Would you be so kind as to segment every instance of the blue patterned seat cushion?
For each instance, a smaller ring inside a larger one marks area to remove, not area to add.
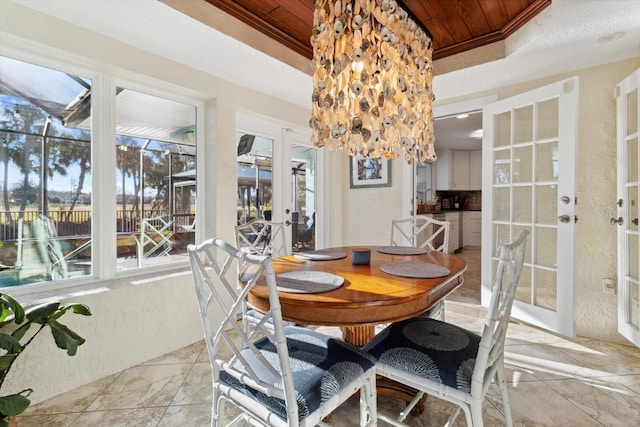
[[[367,353],[345,342],[305,328],[292,326],[285,328],[290,362],[298,406],[299,420],[303,419],[319,408],[321,404],[334,396],[347,385],[375,365],[375,359]],[[284,400],[269,397],[239,382],[222,370],[221,380],[270,408],[286,420],[286,409]],[[280,364],[275,346],[265,338],[257,341],[256,346],[270,363],[279,370]],[[258,375],[266,382],[273,384],[278,383],[249,350],[243,350],[242,354],[249,362]]]
[[[414,318],[391,324],[380,333],[375,336],[363,349],[378,359],[378,362],[466,392],[470,392],[470,384],[481,337],[467,330],[451,324],[423,316]]]

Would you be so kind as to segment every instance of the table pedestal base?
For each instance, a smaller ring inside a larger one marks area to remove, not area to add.
[[[362,347],[366,344],[373,338],[374,334],[374,325],[360,325],[356,326],[348,326],[343,329],[345,341],[358,347]]]

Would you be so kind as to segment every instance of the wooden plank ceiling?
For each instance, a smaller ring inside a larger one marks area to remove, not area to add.
[[[545,8],[551,4],[550,0],[395,0],[413,15],[432,35],[434,49],[433,60],[456,54],[505,39]],[[224,11],[267,35],[298,53],[310,59],[312,55],[310,40],[313,18],[313,0],[205,0],[210,4]]]

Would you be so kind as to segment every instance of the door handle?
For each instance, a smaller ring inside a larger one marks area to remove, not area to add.
[[[617,218],[618,219],[612,217],[611,219],[610,217],[610,224],[615,225],[623,225],[623,219],[621,216]]]
[[[571,217],[568,215],[562,215],[557,217],[558,221],[562,223],[568,223],[571,221]]]
[[[290,226],[292,223],[291,221],[287,220],[286,219],[285,224],[286,226]]]
[[[639,220],[640,219],[636,218],[632,220],[632,223],[637,226],[638,224],[639,226]]]
[[[571,200],[570,197],[566,196],[562,196],[560,199],[560,202],[565,205],[567,205],[569,204]]]

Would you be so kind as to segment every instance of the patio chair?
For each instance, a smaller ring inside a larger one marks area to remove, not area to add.
[[[279,426],[308,426],[323,424],[322,420],[360,389],[361,426],[375,426],[376,419],[375,359],[352,345],[309,329],[283,325],[275,275],[270,257],[240,251],[219,239],[210,239],[197,246],[189,244],[188,252],[212,370],[213,391],[212,414],[212,426],[232,424],[242,419],[252,425]],[[246,331],[238,317],[246,297],[262,276],[265,280],[271,308],[253,330]],[[235,261],[245,266],[246,285],[239,289],[232,271]],[[227,401],[240,408],[242,413],[233,421],[225,420],[224,408]],[[274,327],[266,327],[268,321]]]
[[[446,425],[452,425],[461,408],[464,412],[468,426],[481,427],[483,423],[482,414],[482,403],[491,382],[496,376],[503,403],[506,426],[513,426],[504,368],[504,346],[513,300],[523,266],[528,231],[523,230],[515,241],[500,247],[490,303],[481,336],[452,324],[421,316],[391,324],[363,347],[378,359],[376,370],[378,374],[418,390],[418,394],[395,419],[384,415],[378,417],[394,426],[402,426],[405,418],[425,393],[447,400],[457,405],[451,414]]]
[[[450,222],[433,219],[431,216],[415,216],[397,220],[392,220],[390,246],[400,246],[408,243],[412,246],[427,249],[433,251],[448,253],[448,247],[450,227]],[[445,312],[445,307],[444,298],[436,303],[433,307],[423,314],[428,317],[444,320]]]

